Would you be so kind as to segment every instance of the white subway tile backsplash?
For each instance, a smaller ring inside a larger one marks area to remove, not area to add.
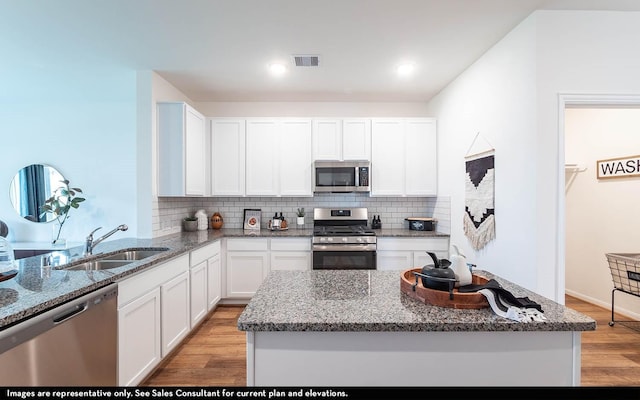
[[[269,220],[274,214],[282,212],[286,219],[291,222],[295,220],[297,208],[304,207],[306,212],[305,226],[310,229],[313,224],[313,207],[367,207],[371,219],[375,215],[379,215],[384,228],[401,229],[408,228],[408,223],[403,219],[416,216],[431,217],[437,219],[436,230],[450,234],[450,197],[424,197],[416,198],[370,197],[366,194],[357,193],[337,194],[329,193],[327,194],[317,194],[312,198],[288,197],[284,198],[266,197],[190,198],[159,197],[153,205],[152,229],[155,237],[169,233],[178,232],[182,229],[182,218],[193,215],[198,209],[204,209],[209,216],[218,211],[223,216],[225,228],[242,228],[244,208],[258,208],[262,210],[262,227],[266,228]]]

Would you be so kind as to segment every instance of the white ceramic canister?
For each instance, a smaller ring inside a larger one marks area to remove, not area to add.
[[[208,228],[208,219],[207,215],[204,210],[199,210],[195,213],[195,217],[196,217],[198,221],[198,225],[197,229],[200,230],[207,230]]]
[[[457,246],[452,244],[451,246],[452,248],[450,260],[451,262],[450,268],[453,269],[457,279],[456,286],[463,286],[468,285],[472,283],[472,275],[470,270],[467,264],[465,255],[460,252]]]

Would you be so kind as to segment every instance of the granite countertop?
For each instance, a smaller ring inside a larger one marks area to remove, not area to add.
[[[477,309],[456,309],[427,305],[401,292],[400,287],[401,271],[355,270],[272,271],[253,297],[238,320],[238,328],[243,331],[468,331],[580,331],[595,330],[596,322],[587,316],[534,293],[485,271],[477,270],[473,273],[489,279],[494,278],[505,288],[517,297],[528,297],[542,306],[547,321],[523,323],[500,317],[489,308]]]
[[[212,230],[205,231],[186,232],[150,239],[123,238],[104,242],[97,245],[93,256],[79,260],[83,250],[82,246],[72,248],[51,253],[54,262],[58,259],[63,268],[119,250],[154,247],[168,248],[168,250],[158,255],[123,266],[107,270],[89,271],[82,270],[78,271],[66,270],[55,264],[49,267],[41,266],[42,256],[37,256],[16,260],[18,274],[13,278],[0,282],[0,330],[34,315],[117,281],[223,237],[223,232]]]
[[[107,270],[93,271],[73,271],[62,269],[58,266],[42,267],[40,256],[16,260],[18,274],[13,278],[0,282],[0,330],[34,315],[151,267],[172,258],[222,238],[247,237],[313,237],[313,228],[294,228],[282,231],[272,231],[265,229],[257,231],[246,231],[242,229],[229,229],[183,232],[150,239],[123,238],[107,241],[97,245],[93,258],[119,250],[152,247],[161,247],[169,249],[158,255],[120,267]],[[51,253],[65,264],[82,256],[82,245]],[[378,236],[402,236],[413,237],[415,230],[378,230]],[[423,236],[431,236],[434,232],[417,232]],[[89,258],[72,262],[76,264]]]

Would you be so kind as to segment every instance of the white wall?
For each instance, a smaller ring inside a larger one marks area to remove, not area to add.
[[[439,192],[452,197],[452,244],[465,241],[460,221],[462,210],[463,154],[476,132],[480,131],[496,149],[496,240],[480,252],[471,252],[466,241],[463,248],[470,260],[487,269],[559,302],[564,303],[564,209],[563,176],[564,153],[560,152],[562,138],[559,127],[558,96],[562,93],[591,93],[624,94],[640,93],[640,76],[636,73],[640,62],[640,53],[633,50],[635,41],[629,39],[640,37],[640,13],[627,12],[537,11],[524,21],[435,98],[428,106],[428,112],[438,118],[440,139]]]
[[[640,155],[640,108],[582,108],[565,109],[565,153],[567,162],[576,163],[587,171],[574,172],[565,171],[566,261],[566,292],[609,309],[613,286],[609,267],[605,253],[640,253],[640,241],[635,233],[640,225],[640,213],[637,208],[640,197],[640,177],[597,180],[596,160]],[[640,298],[617,292],[615,310],[640,320]]]
[[[2,139],[0,165],[0,219],[7,223],[10,229],[9,240],[14,241],[51,241],[52,224],[33,223],[19,217],[9,201],[8,190],[9,184],[19,169],[33,163],[45,163],[56,167],[73,185],[83,189],[86,200],[78,210],[71,210],[70,217],[63,229],[63,235],[70,241],[81,242],[93,228],[104,227],[98,234],[124,223],[129,225],[129,231],[115,236],[137,236],[136,208],[130,205],[136,202],[136,77],[134,71],[114,70],[93,70],[61,71],[54,69],[26,69],[4,71],[0,79],[0,135]]]
[[[560,135],[558,93],[587,94],[640,94],[640,76],[637,71],[640,64],[640,53],[636,52],[633,38],[640,38],[640,12],[578,12],[558,11],[556,12],[537,12],[538,34],[538,130],[537,134],[538,204],[537,212],[539,241],[536,251],[542,254],[538,266],[538,285],[545,286],[541,283],[555,273],[557,280],[557,292],[559,297],[565,286],[564,247],[564,166],[564,152],[559,150],[564,140]],[[557,162],[545,162],[547,157],[552,158],[557,156]],[[548,227],[559,227],[549,233]],[[558,258],[553,258],[554,249]]]
[[[451,243],[457,245],[471,263],[530,289],[538,289],[535,284],[536,263],[535,208],[535,165],[528,161],[534,156],[536,125],[535,110],[535,77],[536,70],[535,47],[535,21],[529,19],[521,24],[429,103],[428,111],[438,119],[438,194],[451,197]],[[470,153],[493,147],[495,151],[495,197],[496,239],[478,251],[474,251],[464,233],[463,224],[465,189],[465,157],[478,131],[480,135]]]

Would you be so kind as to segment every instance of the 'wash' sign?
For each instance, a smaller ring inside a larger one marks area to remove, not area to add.
[[[640,176],[640,155],[635,156],[631,156],[597,161],[597,179],[619,178]]]

